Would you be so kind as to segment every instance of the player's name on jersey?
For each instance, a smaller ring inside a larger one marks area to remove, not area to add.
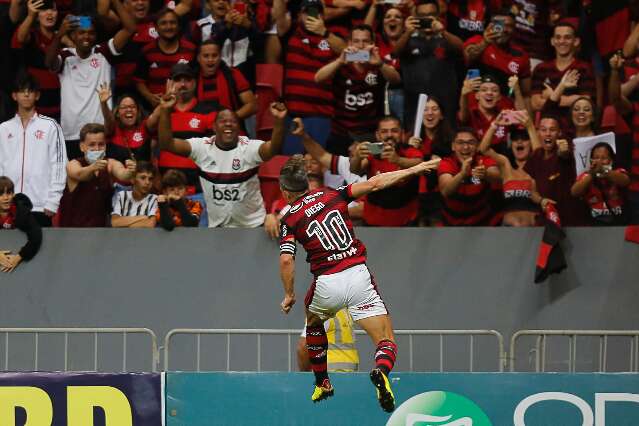
[[[310,206],[306,209],[305,210],[305,216],[310,217],[314,214],[318,212],[326,206],[321,202],[317,202],[319,203]]]

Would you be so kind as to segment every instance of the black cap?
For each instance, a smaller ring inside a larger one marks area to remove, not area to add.
[[[482,85],[484,83],[493,83],[499,85],[499,84],[498,80],[492,75],[490,74],[486,74],[482,76],[481,81]]]
[[[321,10],[323,10],[323,5],[321,1],[319,0],[302,0],[300,8],[302,9],[300,10],[304,10],[310,7],[315,7]]]
[[[188,63],[177,63],[171,68],[170,79],[175,79],[181,76],[186,76],[192,78],[196,77],[195,71],[192,69]]]
[[[523,126],[519,125],[510,130],[509,135],[510,135],[510,139],[511,141],[518,140],[530,140],[530,137],[527,130]]]

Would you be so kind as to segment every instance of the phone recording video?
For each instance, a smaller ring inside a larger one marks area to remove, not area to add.
[[[370,59],[370,52],[367,50],[357,50],[359,51],[352,52],[348,52],[345,54],[345,58],[346,62],[368,62]]]

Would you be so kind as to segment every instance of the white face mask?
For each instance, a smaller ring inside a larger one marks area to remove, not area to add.
[[[89,164],[92,164],[99,160],[103,159],[105,155],[105,150],[100,150],[96,151],[88,151],[85,153],[85,157]]]

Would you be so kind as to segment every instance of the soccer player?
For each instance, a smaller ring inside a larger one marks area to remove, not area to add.
[[[362,242],[355,238],[347,207],[349,202],[364,195],[390,187],[411,176],[435,170],[439,160],[424,162],[410,168],[376,175],[366,181],[345,186],[338,189],[322,188],[310,192],[303,157],[297,154],[287,161],[280,173],[280,187],[284,197],[291,207],[281,220],[280,257],[280,273],[284,288],[285,296],[281,304],[282,311],[288,315],[296,301],[294,288],[296,241],[300,242],[304,247],[315,278],[305,298],[307,326],[306,333],[308,355],[315,378],[315,388],[311,398],[315,403],[334,395],[334,390],[327,373],[327,354],[328,342],[323,322],[345,307],[349,309],[354,321],[367,332],[377,347],[375,354],[375,366],[369,374],[375,387],[380,405],[387,412],[393,411],[395,403],[388,376],[394,365],[397,347],[394,341],[391,319],[379,294],[374,280],[366,265],[366,249]]]

